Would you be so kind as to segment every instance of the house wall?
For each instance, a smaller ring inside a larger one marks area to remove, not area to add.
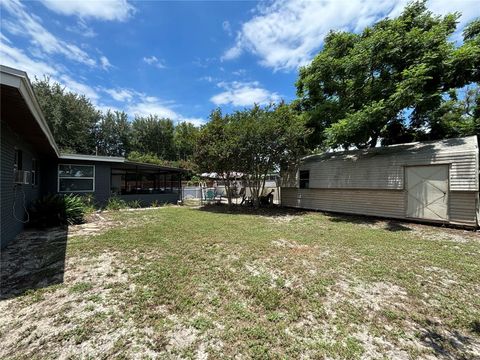
[[[26,220],[26,215],[24,207],[28,209],[32,201],[38,198],[41,194],[41,185],[44,181],[43,176],[45,172],[44,165],[47,161],[39,156],[28,143],[24,142],[21,137],[10,129],[4,121],[1,121],[1,147],[0,180],[0,220],[1,224],[0,228],[1,248],[4,248],[23,228],[25,224],[21,222]],[[23,151],[23,170],[32,171],[32,159],[36,158],[40,170],[38,174],[39,185],[14,185],[14,173],[15,147]]]
[[[74,194],[82,195],[93,194],[95,203],[100,206],[106,205],[111,196],[111,168],[119,165],[115,163],[98,162],[75,160],[64,160],[60,159],[50,164],[48,173],[49,173],[47,189],[46,190],[47,193],[58,193],[58,164],[70,164],[93,165],[95,166],[95,192],[79,192]],[[126,201],[139,200],[142,206],[149,206],[155,200],[161,204],[168,203],[176,203],[180,198],[180,194],[174,193],[170,194],[140,194],[118,195],[118,197]]]
[[[49,173],[46,191],[48,193],[58,193],[58,164],[70,164],[91,165],[95,166],[95,192],[79,192],[75,194],[83,195],[92,194],[97,204],[102,205],[107,203],[110,196],[111,183],[110,185],[111,177],[111,163],[86,161],[70,160],[65,160],[59,159],[49,165],[48,174]]]

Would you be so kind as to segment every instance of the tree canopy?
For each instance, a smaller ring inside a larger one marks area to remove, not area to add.
[[[478,107],[478,95],[470,95],[468,107],[459,104],[462,88],[470,84],[478,84],[480,73],[480,22],[478,18],[465,28],[463,45],[457,46],[451,39],[456,29],[457,20],[460,14],[456,13],[443,16],[434,16],[427,8],[424,1],[417,1],[408,5],[399,17],[392,19],[387,18],[366,29],[360,34],[333,31],[326,37],[323,49],[314,59],[311,64],[301,69],[296,83],[298,99],[294,102],[294,106],[308,115],[308,126],[314,129],[310,142],[311,147],[356,147],[360,148],[376,146],[380,138],[384,144],[421,139],[435,139],[476,133],[472,122],[478,123],[478,112],[461,112],[467,108]],[[477,102],[474,107],[471,101]]]
[[[112,156],[125,156],[136,160],[166,165],[186,166],[190,168],[194,167],[190,160],[193,155],[199,128],[189,123],[183,122],[176,124],[171,120],[152,115],[142,117],[137,116],[131,122],[124,111],[110,111],[102,112],[96,109],[92,102],[84,96],[68,91],[60,84],[46,77],[40,80],[36,79],[33,83],[33,87],[43,112],[56,141],[63,152]]]
[[[231,114],[223,115],[220,109],[212,111],[209,122],[200,130],[194,159],[201,171],[216,172],[225,182],[228,194],[233,178],[232,174],[239,172],[245,175],[244,179],[251,192],[255,204],[259,204],[259,198],[264,187],[266,177],[269,173],[297,162],[305,150],[306,138],[309,132],[306,128],[303,117],[286,104],[282,103],[278,105],[262,107],[256,105],[251,108],[235,112]]]

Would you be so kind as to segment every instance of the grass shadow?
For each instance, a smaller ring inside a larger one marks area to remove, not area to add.
[[[432,349],[436,356],[440,358],[451,359],[458,358],[458,354],[464,354],[465,350],[471,346],[473,338],[463,335],[456,331],[450,332],[447,334],[441,334],[433,329],[425,329],[420,335],[421,342],[426,346]],[[464,357],[459,357],[464,359],[470,358],[466,353]]]
[[[366,225],[377,226],[382,229],[393,232],[406,231],[413,231],[410,227],[404,225],[402,222],[390,219],[386,219],[368,216],[354,215],[343,214],[333,213],[327,213],[330,217],[330,221],[338,223],[349,223],[353,224]]]
[[[63,283],[65,267],[65,261],[68,231],[66,227],[43,230],[27,230],[18,235],[17,238],[1,251],[0,260],[0,300],[16,297],[21,295],[27,291],[41,288],[56,284]]]
[[[308,211],[300,209],[283,207],[276,205],[263,206],[258,208],[252,207],[254,206],[238,205],[233,204],[230,206],[223,204],[206,204],[199,208],[200,211],[203,211],[221,214],[255,215],[260,216],[270,217],[289,216],[299,216],[304,215]]]

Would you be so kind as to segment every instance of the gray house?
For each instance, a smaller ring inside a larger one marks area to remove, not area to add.
[[[0,167],[0,244],[2,249],[20,232],[28,221],[28,208],[32,201],[48,193],[61,193],[91,194],[99,205],[105,204],[113,194],[127,201],[137,200],[143,205],[148,205],[155,201],[159,203],[176,203],[181,197],[181,177],[184,170],[175,168],[132,162],[120,157],[111,157],[61,154],[47,125],[26,73],[9,67],[0,66],[1,123],[0,144],[1,148]]]
[[[334,212],[377,216],[381,217],[460,225],[470,227],[477,227],[479,223],[479,150],[476,136],[462,138],[448,139],[440,141],[403,144],[371,149],[328,153],[310,156],[303,159],[297,175],[297,183],[292,186],[283,186],[281,190],[281,203],[285,206]]]

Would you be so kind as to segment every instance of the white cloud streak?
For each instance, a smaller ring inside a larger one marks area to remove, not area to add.
[[[274,102],[278,102],[281,98],[277,93],[273,93],[261,87],[258,82],[241,82],[236,81],[232,82],[221,82],[216,85],[224,90],[210,98],[211,102],[218,106],[223,105],[231,105],[236,107],[245,106],[250,106],[255,104],[264,105]]]
[[[41,2],[50,10],[62,15],[75,16],[82,18],[92,18],[109,21],[124,21],[131,17],[136,11],[133,5],[131,5],[127,0],[103,0],[99,1],[85,0],[42,0]]]
[[[39,18],[29,13],[23,4],[16,0],[5,0],[0,3],[2,8],[17,19],[14,21],[2,19],[2,28],[14,35],[21,36],[29,39],[30,43],[36,48],[49,55],[55,54],[59,54],[64,56],[70,60],[78,62],[90,66],[95,66],[97,62],[84,51],[77,46],[66,42],[56,37],[43,27]]]
[[[409,0],[366,0],[362,1],[340,0],[311,1],[307,0],[276,0],[266,5],[262,3],[255,9],[255,15],[241,26],[234,45],[225,51],[221,59],[225,61],[237,58],[244,52],[249,52],[259,57],[261,65],[274,69],[275,71],[282,70],[290,71],[310,62],[315,53],[319,51],[327,34],[331,30],[345,30],[359,32],[364,28],[387,16],[392,17],[398,16]],[[478,1],[470,0],[453,1],[449,0],[431,0],[427,4],[434,13],[441,14],[458,11],[463,13],[460,23],[460,29],[467,22],[480,15]]]
[[[105,70],[107,70],[112,67],[112,66],[107,57],[106,56],[102,56],[100,57],[100,61],[101,67]]]
[[[153,56],[145,57],[144,56],[143,60],[146,64],[157,67],[157,68],[162,69],[166,68],[165,64],[163,59],[159,59],[155,56],[151,55]]]

